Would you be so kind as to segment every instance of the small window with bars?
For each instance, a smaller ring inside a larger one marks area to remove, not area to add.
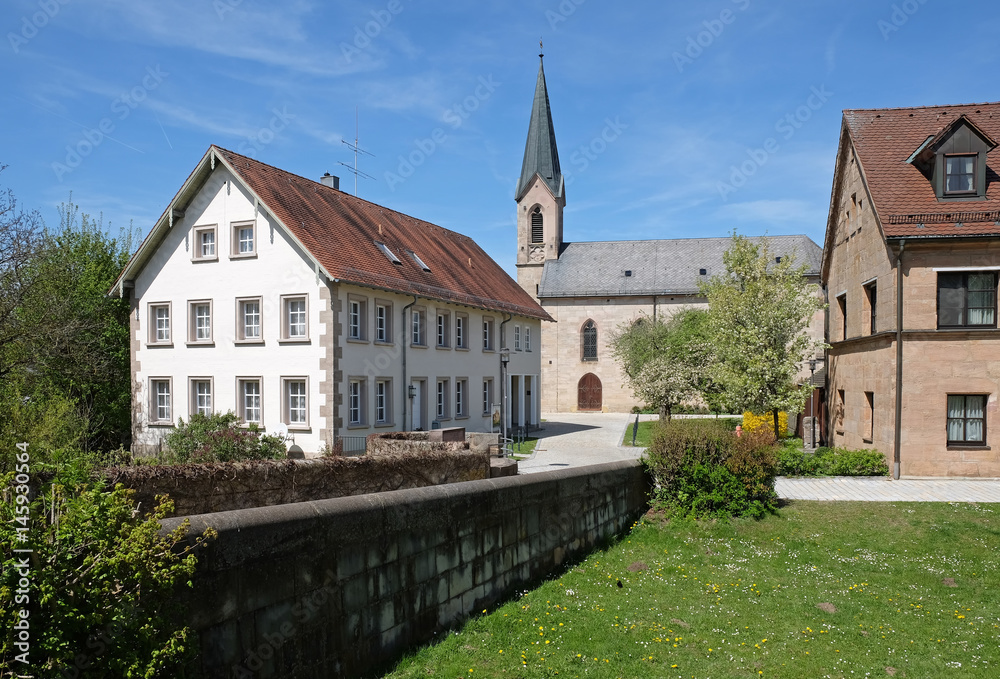
[[[536,207],[531,214],[531,243],[535,244],[539,244],[543,243],[544,235],[543,217],[539,207]]]

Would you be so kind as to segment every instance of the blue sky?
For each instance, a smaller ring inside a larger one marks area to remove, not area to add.
[[[375,180],[359,179],[359,196],[470,235],[510,272],[514,272],[514,188],[520,169],[538,63],[538,39],[544,38],[546,75],[563,170],[568,177],[565,237],[570,241],[721,236],[735,229],[747,235],[805,233],[822,244],[842,109],[966,103],[1000,100],[997,40],[1000,16],[995,2],[840,0],[823,1],[599,2],[592,0],[425,2],[410,0],[264,2],[260,0],[6,0],[0,14],[4,38],[0,48],[0,162],[9,165],[0,182],[56,226],[56,206],[69,197],[116,229],[131,222],[145,235],[210,144],[215,143],[312,179],[331,171],[353,193],[354,179],[337,161],[354,162],[342,139],[353,140],[358,107],[361,145],[375,156],[362,158],[359,166]]]

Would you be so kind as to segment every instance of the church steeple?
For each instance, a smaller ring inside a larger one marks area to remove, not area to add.
[[[562,198],[565,190],[563,177],[560,170],[559,159],[549,103],[543,63],[543,54],[539,54],[540,62],[522,168],[515,194],[515,200],[519,201],[528,188],[536,172],[548,186],[556,198]]]
[[[565,180],[561,173],[541,54],[540,62],[521,173],[516,187],[518,248],[517,255],[517,279],[522,288],[537,299],[545,261],[558,259],[562,247],[563,227],[563,212],[565,205]]]

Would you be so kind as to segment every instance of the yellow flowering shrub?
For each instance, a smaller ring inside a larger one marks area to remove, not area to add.
[[[751,432],[763,428],[769,431],[773,431],[773,414],[769,412],[759,415],[747,411],[743,413],[742,429],[746,432]],[[788,427],[788,413],[779,411],[778,415],[779,423],[779,430],[782,437],[787,437]]]

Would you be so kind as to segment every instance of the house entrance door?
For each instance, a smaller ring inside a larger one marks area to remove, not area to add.
[[[594,373],[586,373],[580,380],[578,384],[578,410],[583,411],[602,411],[602,385],[600,380]]]

